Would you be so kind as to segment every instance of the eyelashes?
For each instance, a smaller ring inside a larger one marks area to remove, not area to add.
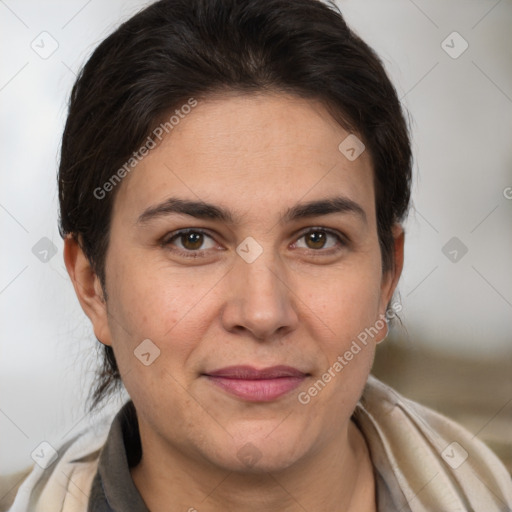
[[[184,257],[193,258],[207,257],[210,250],[214,248],[216,244],[211,235],[206,231],[199,228],[186,228],[171,233],[165,236],[161,242],[161,246],[170,250],[174,253]],[[300,240],[305,239],[305,245],[298,249],[303,249],[314,256],[323,255],[331,255],[345,248],[349,244],[346,236],[332,229],[323,227],[313,227],[305,230],[300,233],[292,245],[296,247]],[[200,249],[205,243],[206,239],[211,240],[210,247]],[[320,244],[320,247],[306,247],[309,242],[316,244]],[[334,239],[335,243],[327,247],[329,238]],[[182,247],[173,246],[175,241],[179,241]]]
[[[173,234],[169,238],[164,241],[163,245],[167,247],[171,246],[176,239],[181,239],[181,241],[185,240],[185,237],[189,237],[187,243],[192,241],[192,244],[197,243],[197,236],[193,237],[190,235],[198,235],[201,237],[206,237],[212,239],[212,237],[206,232],[200,229],[194,228],[187,229],[183,229],[178,231]],[[189,249],[186,248],[182,249],[180,248],[176,250],[180,253],[185,253],[184,255],[187,257],[197,257],[203,255],[205,250]],[[194,253],[192,254],[186,254],[188,253]]]

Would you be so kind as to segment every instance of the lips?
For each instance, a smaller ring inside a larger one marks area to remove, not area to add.
[[[249,366],[232,366],[209,372],[205,375],[212,376],[236,379],[253,380],[270,379],[290,377],[301,377],[307,375],[296,368],[280,365],[259,370]]]
[[[204,376],[212,383],[226,392],[246,401],[257,402],[267,402],[275,400],[288,393],[300,385],[309,375],[295,368],[288,366],[280,365],[261,369],[257,369],[250,366],[232,366],[205,373]]]

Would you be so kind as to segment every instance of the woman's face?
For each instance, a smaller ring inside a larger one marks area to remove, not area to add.
[[[123,179],[115,201],[106,264],[107,314],[90,314],[97,338],[113,347],[124,383],[138,411],[142,439],[148,453],[165,451],[233,471],[276,471],[308,459],[347,432],[349,420],[371,369],[375,345],[387,332],[382,319],[400,271],[383,275],[377,230],[371,157],[350,139],[339,147],[349,134],[334,121],[320,103],[283,95],[230,95],[201,102],[177,123],[161,145],[154,149]],[[359,352],[352,343],[373,327],[365,345],[358,340]],[[291,367],[262,373],[256,371],[278,366]],[[190,229],[189,235],[173,236],[182,229]],[[398,236],[396,254],[400,256],[402,239]],[[256,374],[231,367],[251,367]],[[173,211],[180,200],[182,213]],[[325,200],[336,206],[327,210]],[[317,208],[304,208],[318,201]]]

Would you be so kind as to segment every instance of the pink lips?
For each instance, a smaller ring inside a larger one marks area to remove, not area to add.
[[[258,370],[249,366],[232,366],[209,372],[205,375],[210,381],[226,391],[238,397],[248,401],[259,402],[268,402],[276,399],[284,395],[299,386],[308,375],[292,367],[286,366],[276,366]]]

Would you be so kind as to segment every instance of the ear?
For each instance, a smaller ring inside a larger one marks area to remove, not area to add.
[[[392,229],[393,239],[393,266],[384,273],[382,277],[379,310],[379,318],[381,319],[386,318],[386,310],[390,302],[399,280],[402,272],[404,260],[404,247],[405,235],[403,227],[399,224],[395,224]],[[388,333],[383,333],[379,338],[384,338]]]
[[[399,280],[402,272],[404,260],[404,247],[405,235],[403,227],[399,224],[395,224],[392,228],[393,242],[393,267],[383,274],[381,289],[381,313],[385,313],[385,309],[390,302]]]
[[[75,292],[83,310],[90,320],[92,324],[96,338],[102,343],[106,345],[111,345],[111,335],[108,323],[107,305],[103,293],[100,281],[94,272],[88,260],[78,242],[70,233],[64,241],[64,259],[67,270],[73,284]]]

